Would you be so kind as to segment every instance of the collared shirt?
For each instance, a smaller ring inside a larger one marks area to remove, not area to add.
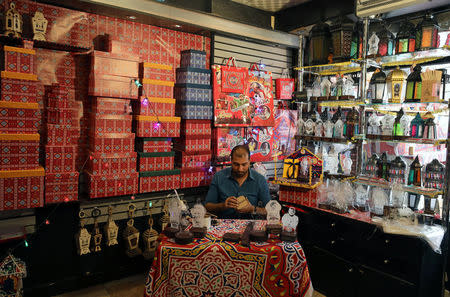
[[[258,206],[260,200],[262,203],[263,208],[271,199],[267,182],[264,177],[253,169],[249,169],[249,174],[247,178],[240,187],[238,183],[233,177],[231,173],[233,168],[229,167],[216,173],[214,176],[204,203],[223,203],[228,197],[235,196],[233,197],[245,196],[253,206]],[[221,218],[246,218],[246,216],[238,213],[235,209],[225,209],[220,215]]]

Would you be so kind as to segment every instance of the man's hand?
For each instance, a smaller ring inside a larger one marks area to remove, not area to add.
[[[249,202],[247,198],[243,196],[239,196],[237,199],[237,203],[238,203],[237,207],[237,211],[241,213],[252,213],[254,209],[254,206]]]
[[[232,197],[228,197],[225,201],[225,208],[230,208],[237,209],[238,204],[237,202],[237,198],[234,196],[230,196]]]

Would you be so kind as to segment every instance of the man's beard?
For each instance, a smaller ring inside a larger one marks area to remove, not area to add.
[[[232,171],[232,173],[233,177],[240,178],[244,177],[248,172],[248,170],[243,172],[236,171]]]

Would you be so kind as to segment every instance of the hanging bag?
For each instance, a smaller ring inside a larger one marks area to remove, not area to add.
[[[227,61],[225,65],[221,67],[221,84],[222,92],[229,93],[241,93],[245,92],[246,85],[248,76],[248,69],[244,67],[237,67],[237,65],[234,57],[230,57]]]
[[[284,69],[282,73],[281,78],[275,79],[276,83],[276,98],[279,99],[292,99],[292,95],[294,91],[294,79],[290,78],[289,79],[288,69]]]

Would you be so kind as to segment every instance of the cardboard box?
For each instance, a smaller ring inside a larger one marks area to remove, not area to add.
[[[102,115],[90,113],[90,125],[91,129],[95,134],[100,136],[106,133],[131,133],[132,127],[132,115]]]
[[[211,70],[207,69],[195,68],[188,67],[186,68],[177,68],[176,71],[176,82],[182,84],[191,84],[210,85],[211,75]]]
[[[138,40],[134,40],[132,44],[128,43],[130,42],[125,42],[117,40],[112,40],[112,38],[108,38],[107,45],[107,51],[114,55],[115,57],[119,57],[125,59],[135,60],[138,57],[140,57],[140,51],[143,47],[142,43]]]
[[[39,129],[41,125],[41,112],[37,103],[26,103],[14,102],[0,101],[0,133],[12,133],[17,134],[26,133],[24,134],[36,133]]]
[[[92,97],[92,112],[101,115],[124,115],[132,113],[131,100],[123,99],[112,98],[98,97]]]
[[[56,146],[76,145],[80,137],[80,128],[69,125],[47,124],[45,131],[46,140],[46,144]]]
[[[78,191],[79,173],[75,171],[76,172],[62,173],[57,173],[53,174],[47,173],[45,176],[45,191],[44,196],[45,204],[56,203],[60,203],[78,200]]]
[[[37,86],[38,82],[33,80],[29,80],[9,78],[5,78],[1,77],[1,100],[4,101],[18,102],[27,103],[37,103],[38,101],[37,90]]]
[[[209,169],[182,169],[181,171],[180,188],[191,188],[195,187],[206,186],[210,184],[212,180],[214,173],[209,171]]]
[[[210,120],[189,120],[183,119],[181,122],[181,130],[184,136],[195,136],[200,135],[211,136],[212,134],[212,121]]]
[[[119,98],[134,99],[138,99],[138,88],[134,82],[136,78],[132,77],[126,77],[110,75],[102,74],[98,74],[90,73],[88,95],[91,96],[110,97]]]
[[[213,108],[213,103],[211,102],[184,101],[183,101],[181,101],[177,106],[177,112],[176,110],[177,115],[178,115],[184,119],[205,119],[209,120],[213,119],[214,115]]]
[[[40,136],[37,134],[0,134],[0,170],[17,170],[34,169],[39,168],[39,142]]]
[[[318,199],[318,193],[317,189],[307,189],[295,187],[280,186],[279,195],[279,200],[282,201],[302,205],[313,207],[318,207],[317,197]]]
[[[137,156],[137,152],[115,153],[108,154],[102,153],[95,153],[89,152],[88,160],[86,165],[86,169],[94,175],[122,175],[131,174],[136,172]]]
[[[71,172],[76,171],[76,159],[77,151],[78,147],[74,145],[75,146],[55,146],[47,145],[45,148],[45,167],[47,173],[56,173]]]
[[[0,171],[0,211],[7,210],[22,209],[39,207],[43,207],[44,181],[45,170],[41,167],[39,169],[27,170],[22,170]]]
[[[162,98],[173,98],[174,94],[174,82],[165,81],[161,80],[147,79],[142,79],[142,84],[143,84],[140,95],[142,96]]]
[[[210,85],[188,84],[181,84],[177,82],[174,89],[174,96],[176,100],[183,101],[189,101],[208,102],[212,102],[212,88]]]
[[[190,49],[188,50],[181,51],[181,61],[180,63],[181,67],[205,68],[206,68],[206,53],[205,51],[201,51]]]
[[[138,140],[136,144],[136,150],[140,152],[149,153],[164,152],[168,152],[172,151],[172,142],[171,138],[138,138]]]
[[[78,126],[78,110],[74,108],[54,108],[48,107],[46,110],[46,116],[47,122],[48,124],[69,125],[74,126]]]
[[[133,109],[136,115],[154,116],[163,117],[175,117],[175,105],[176,101],[175,99],[167,98],[141,97],[140,101],[133,101],[134,108]]]
[[[4,70],[11,72],[15,72],[29,74],[35,74],[36,72],[35,65],[35,61],[36,51],[32,49],[28,49],[9,46],[3,46],[4,62]]]
[[[89,144],[89,150],[95,153],[112,153],[133,152],[134,148],[135,134],[133,133],[128,133],[116,134],[104,134],[103,137],[90,135]]]
[[[46,106],[49,108],[60,109],[75,109],[75,110],[79,109],[81,104],[81,109],[82,107],[82,102],[80,101],[71,100],[67,99],[59,99],[58,96],[50,96],[50,94],[47,98],[47,102]]]
[[[136,121],[137,125],[136,130],[136,136],[141,137],[179,137],[180,133],[180,123],[181,119],[178,117],[166,117],[144,116],[135,116]]]
[[[181,169],[193,169],[204,168],[208,169],[211,165],[212,160],[212,156],[211,151],[191,153],[183,152],[185,151],[179,151],[181,152],[177,152],[176,159],[176,163],[177,167],[181,167]]]
[[[148,153],[139,152],[138,170],[141,172],[150,171],[155,171],[170,170],[174,169],[175,152]]]
[[[150,63],[144,62],[146,63],[141,63],[140,76],[141,78],[157,80],[160,80],[172,82],[176,79],[174,79],[174,74],[172,65],[167,65],[154,63]]]
[[[181,151],[190,152],[188,153],[199,152],[210,151],[211,149],[211,137],[209,136],[185,136],[174,140],[174,148]]]
[[[175,169],[173,170],[161,171],[139,172],[139,193],[143,193],[172,190],[180,188],[180,169]]]
[[[112,177],[108,175],[93,175],[87,171],[88,189],[88,193],[90,198],[96,198],[117,196],[126,195],[132,195],[138,193],[138,173],[129,174],[125,175],[119,175]]]
[[[100,74],[104,74],[124,77],[129,78],[138,78],[139,74],[139,58],[138,56],[133,60],[123,58],[108,52],[94,51],[91,55],[91,73]]]

